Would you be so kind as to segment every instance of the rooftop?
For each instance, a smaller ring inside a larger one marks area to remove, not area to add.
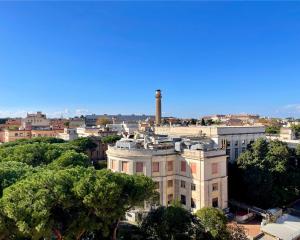
[[[284,214],[280,218],[279,217],[275,223],[270,223],[261,227],[261,230],[266,233],[273,236],[283,240],[290,240],[297,239],[300,235],[300,218],[293,216],[289,214]]]

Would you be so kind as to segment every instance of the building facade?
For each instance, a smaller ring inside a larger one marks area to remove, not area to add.
[[[210,138],[214,141],[218,148],[226,150],[226,154],[229,161],[234,162],[242,152],[246,150],[247,146],[252,143],[257,139],[266,137],[265,132],[265,126],[222,126],[216,125],[214,126],[203,126],[181,127],[155,127],[155,134],[162,134],[183,137],[194,136],[205,136]]]
[[[3,132],[3,137],[2,141],[5,142],[11,142],[22,139],[30,139],[31,137],[31,130],[11,130],[5,129]]]
[[[28,113],[26,117],[22,119],[22,128],[28,130],[39,128],[39,129],[44,128],[49,128],[50,124],[50,120],[46,118],[46,115],[41,112],[38,111],[36,114],[30,114]]]
[[[187,145],[183,142],[153,143],[145,142],[140,145],[137,141],[123,139],[117,142],[115,146],[109,146],[107,152],[108,168],[116,172],[123,172],[129,174],[143,174],[151,178],[155,181],[157,190],[160,194],[160,204],[166,206],[174,200],[179,200],[186,209],[194,211],[207,206],[217,207],[224,210],[228,206],[227,191],[227,179],[226,154],[225,150],[215,149],[211,145],[207,148],[198,142],[193,142],[191,148],[189,143]]]

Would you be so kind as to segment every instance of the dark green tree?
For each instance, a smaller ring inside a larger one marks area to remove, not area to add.
[[[230,235],[227,229],[227,220],[224,214],[221,210],[215,208],[209,207],[204,207],[196,212],[196,216],[199,218],[200,222],[208,233],[210,233],[213,239],[218,240],[224,240],[229,239]]]
[[[264,139],[259,139],[251,145],[248,150],[241,154],[237,162],[234,173],[229,176],[230,183],[235,182],[239,182],[239,184],[232,185],[229,192],[230,196],[254,205],[264,208],[268,208],[285,205],[299,197],[299,181],[295,179],[300,174],[299,169],[297,166],[297,156],[295,155],[295,151],[290,150],[285,143],[278,141],[272,141],[268,142]],[[240,194],[233,196],[232,194],[235,192]]]
[[[204,231],[198,219],[191,213],[180,206],[175,204],[167,207],[162,206],[152,210],[142,222],[141,225],[141,230],[145,235],[145,239],[154,240],[167,240],[171,239],[175,240],[192,239],[207,239],[205,236]]]
[[[155,193],[153,180],[143,176],[131,176],[124,174],[113,173],[107,170],[98,171],[92,168],[75,167],[77,168],[56,169],[52,170],[48,169],[42,170],[10,186],[4,190],[0,203],[3,208],[3,214],[14,222],[20,232],[25,237],[29,237],[33,239],[48,238],[55,235],[57,239],[80,239],[85,234],[100,230],[104,236],[112,236],[111,239],[116,239],[116,232],[120,219],[124,216],[125,212],[129,210],[134,206],[141,204]]]
[[[114,143],[122,138],[120,137],[122,136],[116,135],[112,135],[104,137],[101,139],[102,142],[107,144]]]

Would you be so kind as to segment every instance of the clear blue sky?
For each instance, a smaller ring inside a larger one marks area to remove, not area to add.
[[[300,116],[300,2],[133,2],[0,2],[0,116],[22,114],[27,111],[43,110],[51,115],[82,113],[154,113],[154,91],[158,88],[163,90],[163,114],[184,117],[197,117],[205,114],[224,113],[254,113],[273,116]]]

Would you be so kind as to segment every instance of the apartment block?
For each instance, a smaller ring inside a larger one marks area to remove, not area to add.
[[[160,204],[166,206],[174,200],[179,200],[186,209],[194,211],[206,206],[210,206],[224,209],[228,207],[227,190],[227,168],[226,151],[221,149],[214,148],[214,143],[207,139],[198,140],[161,138],[159,139],[145,137],[144,140],[140,140],[123,139],[117,142],[115,146],[109,146],[107,152],[108,164],[108,168],[116,172],[123,172],[129,174],[143,174],[152,178],[156,184],[157,190],[160,194]]]
[[[155,127],[155,134],[161,134],[173,136],[184,137],[199,137],[203,136],[211,138],[220,149],[226,150],[226,154],[229,161],[234,162],[242,152],[246,150],[248,144],[253,143],[257,138],[266,138],[265,131],[265,126],[228,126],[214,125],[212,126],[203,126],[181,127]]]

